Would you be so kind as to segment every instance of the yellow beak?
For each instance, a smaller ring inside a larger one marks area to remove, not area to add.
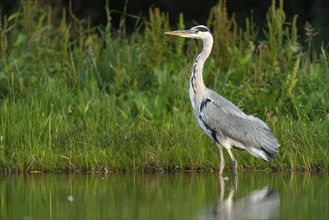
[[[165,34],[169,35],[173,35],[178,36],[190,38],[193,37],[190,35],[194,34],[189,30],[176,30],[178,31],[173,31],[165,32]]]

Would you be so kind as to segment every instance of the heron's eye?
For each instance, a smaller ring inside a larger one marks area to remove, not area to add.
[[[199,31],[200,30],[196,29],[195,28],[194,33],[198,33]]]

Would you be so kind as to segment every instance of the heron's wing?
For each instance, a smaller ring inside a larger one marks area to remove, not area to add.
[[[247,115],[243,112],[236,106],[232,103],[223,97],[211,90],[209,90],[209,99],[206,99],[204,103],[200,107],[200,116],[203,120],[209,127],[217,132],[219,136],[227,137],[231,139],[242,144],[247,148],[254,148],[263,150],[269,157],[274,157],[278,152],[279,143],[272,133],[267,125],[263,121],[256,117],[249,115]]]

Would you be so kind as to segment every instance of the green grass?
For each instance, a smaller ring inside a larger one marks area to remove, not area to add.
[[[62,15],[61,21],[52,21],[52,8],[44,9],[32,2],[23,1],[20,10],[8,17],[3,17],[0,26],[0,168],[5,172],[55,171],[60,170],[85,171],[164,170],[212,170],[218,168],[218,151],[214,144],[196,125],[188,98],[189,74],[193,60],[200,49],[200,43],[166,36],[162,34],[169,29],[168,14],[156,9],[150,10],[150,17],[141,24],[136,21],[137,30],[129,35],[124,34],[113,35],[111,22],[111,10],[107,7],[108,21],[106,27],[92,28],[80,21],[71,13]],[[274,1],[267,14],[268,25],[265,29],[266,39],[257,42],[257,29],[250,19],[246,20],[246,28],[239,28],[233,18],[229,18],[224,4],[221,0],[212,10],[207,25],[212,28],[215,39],[214,50],[205,67],[205,80],[207,85],[235,103],[246,112],[258,116],[269,124],[278,138],[281,145],[279,156],[267,163],[257,159],[244,152],[234,152],[238,161],[239,169],[253,170],[257,169],[280,170],[329,170],[329,164],[329,76],[328,52],[325,47],[315,57],[310,45],[306,49],[300,44],[296,29],[297,15],[292,22],[286,21],[282,3],[277,9]],[[177,29],[185,27],[182,14]],[[228,170],[231,161],[226,157]],[[312,44],[312,39],[308,39],[308,44]]]

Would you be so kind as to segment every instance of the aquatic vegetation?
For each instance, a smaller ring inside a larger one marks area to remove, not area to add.
[[[125,30],[124,21],[116,33],[112,28],[110,7],[106,5],[108,24],[104,27],[92,27],[84,21],[78,20],[71,11],[63,11],[61,20],[54,22],[51,8],[43,8],[32,1],[23,1],[19,11],[7,17],[2,16],[0,26],[0,164],[2,171],[13,171],[28,172],[38,170],[46,171],[67,170],[83,171],[88,170],[213,170],[218,168],[217,150],[195,124],[188,98],[188,82],[191,64],[199,48],[197,43],[186,43],[184,39],[167,38],[163,33],[169,30],[169,14],[151,8],[149,17],[140,25],[141,19],[136,19],[136,31],[128,35]],[[323,47],[318,55],[312,47],[313,29],[307,25],[307,48],[303,47],[296,28],[297,16],[291,21],[287,21],[281,0],[278,7],[273,0],[266,18],[268,22],[264,30],[266,38],[257,41],[258,28],[250,18],[246,19],[246,28],[240,28],[232,17],[227,16],[225,2],[221,1],[211,11],[207,25],[212,28],[215,39],[214,51],[205,66],[205,83],[247,112],[263,119],[271,126],[281,145],[279,156],[268,163],[255,159],[242,152],[235,154],[241,169],[251,170],[258,169],[282,170],[287,169],[318,170],[329,170],[329,88],[326,84],[329,80],[328,49]],[[171,29],[183,29],[185,24],[181,13],[178,26]]]

